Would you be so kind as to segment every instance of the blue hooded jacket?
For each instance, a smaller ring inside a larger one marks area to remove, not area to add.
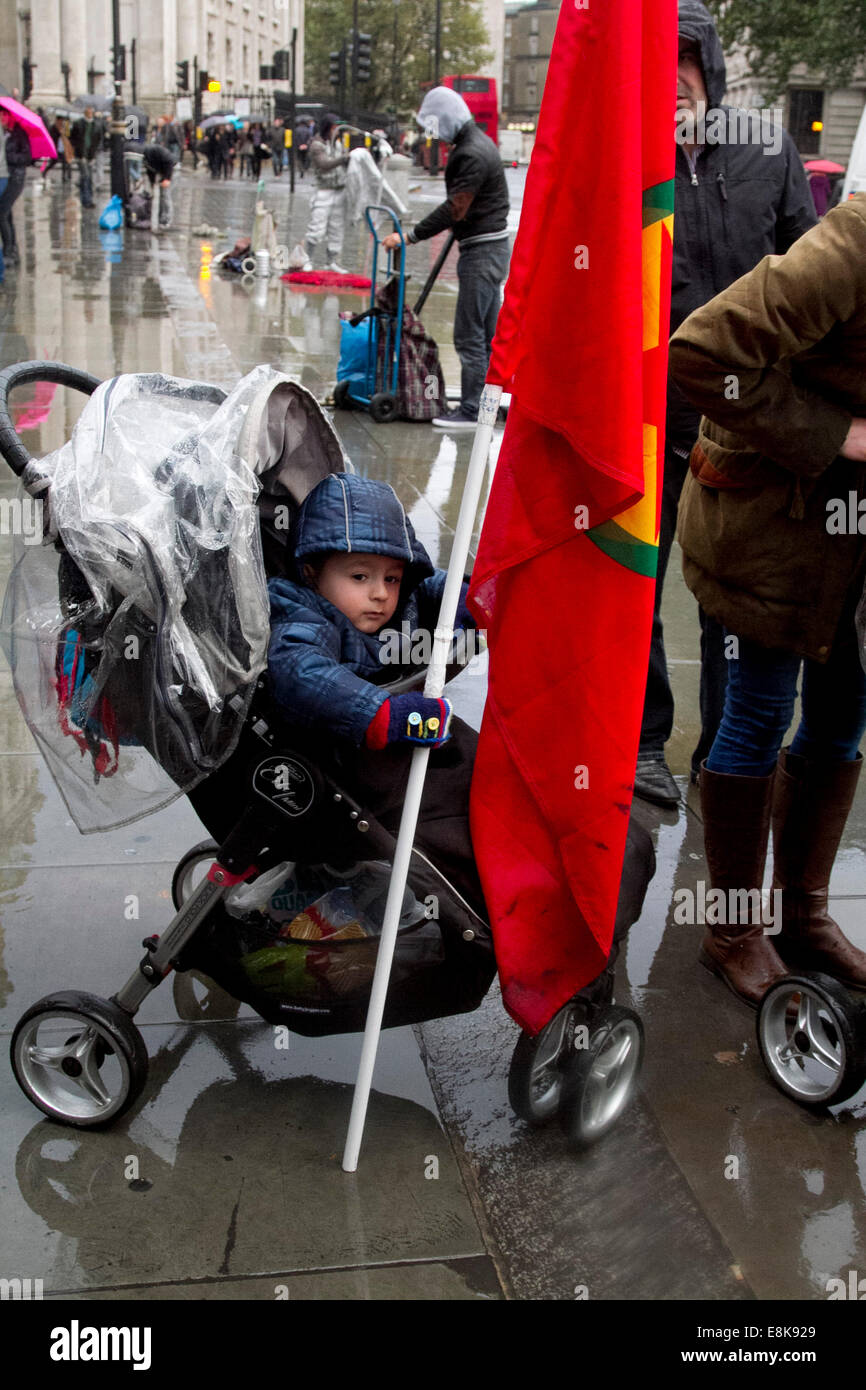
[[[406,561],[399,605],[382,633],[361,633],[340,610],[300,580],[270,579],[271,627],[268,666],[272,696],[293,725],[331,733],[361,747],[367,730],[389,692],[370,682],[383,679],[389,669],[380,659],[382,636],[407,621],[410,631],[434,628],[445,580],[445,571],[435,570],[391,485],[350,474],[331,474],[314,488],[301,506],[295,525],[294,555],[298,569],[306,556],[334,552],[386,555]]]

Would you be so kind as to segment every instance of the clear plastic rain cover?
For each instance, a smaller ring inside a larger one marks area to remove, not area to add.
[[[190,789],[226,760],[236,745],[268,649],[269,613],[257,507],[261,473],[273,475],[281,453],[296,464],[304,438],[329,436],[330,456],[314,469],[314,480],[342,464],[340,447],[312,396],[269,367],[258,367],[227,394],[218,388],[156,374],[124,375],[102,384],[88,401],[67,445],[27,468],[25,486],[48,482],[44,535],[20,537],[2,616],[2,636],[20,706],[77,827],[84,833],[117,827],[151,813]],[[278,405],[274,421],[262,402]]]

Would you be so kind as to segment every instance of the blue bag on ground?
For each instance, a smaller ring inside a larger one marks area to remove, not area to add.
[[[114,195],[109,201],[99,218],[99,226],[104,230],[110,231],[119,229],[123,224],[123,208],[122,201],[119,195]]]
[[[345,380],[358,387],[363,391],[367,381],[368,344],[370,328],[367,320],[354,327],[348,320],[340,320],[341,340],[340,354],[337,370],[337,381]]]

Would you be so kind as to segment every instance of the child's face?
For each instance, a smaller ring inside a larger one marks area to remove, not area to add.
[[[317,591],[343,613],[357,629],[365,633],[375,633],[391,618],[398,604],[405,561],[386,556],[358,553],[343,554],[338,553],[328,556],[316,580],[308,566],[303,567],[308,579],[312,578]]]

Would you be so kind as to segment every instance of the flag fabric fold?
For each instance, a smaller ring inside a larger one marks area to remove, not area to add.
[[[473,782],[471,814],[473,842],[491,917],[505,1005],[525,1030],[536,1033],[563,1003],[604,969],[611,943],[632,793],[651,629],[658,534],[670,288],[677,49],[677,0],[565,0],[560,11],[515,247],[487,379],[512,391],[512,403],[487,509],[468,599],[490,645],[490,681]]]

